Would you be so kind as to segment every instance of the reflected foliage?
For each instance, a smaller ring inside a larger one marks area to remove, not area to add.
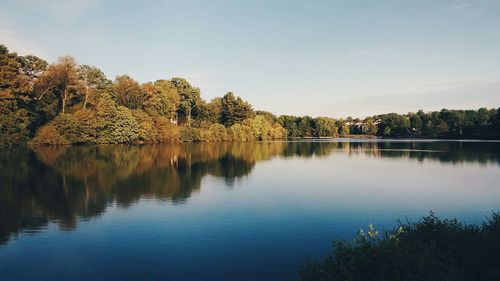
[[[162,200],[169,200],[175,203],[182,203],[200,188],[202,178],[207,175],[223,178],[227,186],[233,185],[235,180],[249,174],[256,162],[279,154],[284,150],[285,143],[250,144],[238,143],[214,144],[205,143],[201,144],[176,144],[137,146],[36,146],[32,149],[18,148],[0,151],[0,183],[0,243],[7,242],[10,236],[21,230],[33,232],[43,228],[51,221],[57,222],[62,229],[72,229],[76,226],[78,219],[87,219],[102,214],[110,203],[124,207],[130,206],[141,198],[156,198]]]
[[[500,164],[500,142],[403,142],[359,140],[338,142],[295,142],[170,144],[135,146],[124,145],[92,146],[36,146],[31,149],[18,147],[0,151],[0,244],[7,243],[9,239],[20,231],[33,232],[43,229],[51,222],[57,223],[62,230],[70,230],[75,228],[79,220],[100,216],[111,203],[126,208],[142,198],[153,198],[179,204],[186,202],[192,194],[200,189],[202,179],[207,175],[222,179],[226,186],[234,186],[236,181],[249,174],[257,162],[277,157],[289,158],[300,157],[326,157],[334,154],[356,156],[410,159],[420,161],[438,161],[451,164],[467,162]]]

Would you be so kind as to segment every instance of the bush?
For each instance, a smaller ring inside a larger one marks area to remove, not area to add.
[[[210,141],[230,141],[231,139],[225,126],[221,124],[213,124],[209,126],[210,137]]]
[[[97,106],[97,117],[98,123],[96,127],[97,143],[104,144],[131,143],[139,138],[139,125],[129,109],[123,106],[117,106],[109,95],[104,94]]]
[[[367,280],[382,280],[386,281],[397,280],[491,280],[497,280],[500,275],[500,215],[494,214],[481,226],[460,224],[457,220],[443,220],[436,218],[432,213],[419,222],[415,223],[400,224],[395,230],[379,238],[377,233],[372,228],[367,232],[360,231],[354,242],[350,243],[340,240],[334,241],[332,250],[320,260],[309,260],[302,267],[300,271],[301,280],[307,281],[348,280],[356,281]]]
[[[65,145],[70,144],[70,140],[69,142],[65,137],[60,134],[56,126],[52,124],[48,124],[39,129],[35,137],[32,141],[32,143],[42,145]]]
[[[180,140],[180,127],[170,122],[170,120],[164,117],[158,117],[154,119],[154,135],[153,142],[161,143],[170,142],[176,142]]]
[[[150,116],[143,111],[141,110],[132,110],[132,114],[138,125],[138,142],[145,143],[147,143],[154,142],[155,128],[153,120]]]
[[[76,122],[79,129],[76,133],[77,137],[75,142],[80,143],[96,143],[97,139],[96,131],[96,127],[98,123],[98,120],[93,110],[87,109],[82,109],[77,111],[73,115],[73,117]]]
[[[231,139],[234,141],[251,141],[255,140],[254,135],[254,133],[252,127],[247,123],[249,122],[246,122],[242,123],[238,123],[231,126],[229,130],[230,132]]]
[[[55,126],[60,134],[67,140],[71,143],[77,143],[81,142],[80,133],[82,131],[79,122],[70,114],[61,113],[54,118],[49,124],[51,124]]]
[[[60,114],[57,116],[47,124],[40,128],[31,143],[37,144],[50,145],[62,145],[75,143],[79,143],[79,137],[80,127],[78,123],[71,114]]]
[[[19,109],[16,111],[9,112],[0,108],[0,146],[5,145],[17,144],[26,142],[30,138],[30,133],[28,128],[30,124],[30,120],[29,118],[28,111],[24,109]],[[0,103],[0,107],[5,105]]]
[[[201,131],[202,130],[198,128],[186,127],[182,127],[180,131],[180,140],[184,142],[198,142],[202,141]]]

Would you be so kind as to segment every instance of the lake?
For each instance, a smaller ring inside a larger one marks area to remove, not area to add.
[[[259,143],[179,144],[136,146],[94,146],[15,148],[0,152],[0,280],[296,280],[298,270],[305,257],[319,257],[328,250],[333,239],[340,238],[351,240],[357,231],[372,222],[378,230],[391,229],[398,221],[415,220],[433,211],[438,217],[457,218],[469,223],[481,223],[491,212],[500,210],[500,142],[400,140],[366,140],[339,139],[333,140]]]

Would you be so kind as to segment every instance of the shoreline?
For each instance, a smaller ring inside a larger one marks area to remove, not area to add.
[[[495,143],[500,142],[498,139],[460,139],[440,138],[442,139],[434,138],[388,138],[376,136],[370,136],[357,136],[335,137],[317,137],[291,138],[279,140],[265,140],[243,141],[183,141],[161,142],[125,143],[87,143],[65,144],[49,144],[29,143],[31,142],[9,146],[4,146],[3,148],[17,147],[21,146],[34,147],[58,147],[81,146],[87,146],[102,145],[106,146],[113,145],[129,145],[136,146],[153,145],[176,144],[206,144],[210,143],[215,144],[263,143],[282,142],[343,142],[350,141],[383,142],[476,142]]]

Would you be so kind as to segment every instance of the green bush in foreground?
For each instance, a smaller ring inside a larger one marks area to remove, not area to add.
[[[495,213],[481,225],[466,225],[454,220],[442,220],[436,217],[432,213],[419,222],[402,224],[394,230],[380,237],[371,225],[369,230],[365,232],[361,230],[355,240],[351,243],[340,240],[333,241],[333,247],[328,254],[319,260],[309,260],[304,263],[300,271],[301,280],[310,281],[340,280],[344,281],[371,280],[406,280],[500,280],[500,215]]]

